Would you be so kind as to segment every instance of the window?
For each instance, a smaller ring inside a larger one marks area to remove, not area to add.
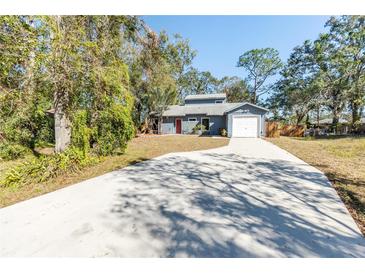
[[[191,122],[196,122],[197,120],[197,118],[193,117],[195,118],[188,118],[188,121]]]
[[[223,103],[223,100],[215,100],[215,102],[216,104]]]

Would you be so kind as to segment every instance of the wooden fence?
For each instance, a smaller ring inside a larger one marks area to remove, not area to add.
[[[279,124],[276,122],[266,122],[266,137],[271,138],[276,138],[280,137],[280,135]]]
[[[281,125],[280,126],[278,122],[266,122],[266,137],[271,138],[277,138],[281,136],[298,137],[303,137],[304,135],[305,127],[301,125]]]
[[[284,125],[280,130],[280,134],[281,136],[298,137],[303,137],[304,135],[305,127],[301,125]]]

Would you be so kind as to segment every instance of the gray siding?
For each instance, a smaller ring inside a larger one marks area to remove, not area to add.
[[[173,117],[164,117],[163,120],[161,127],[161,133],[164,134],[174,134],[176,132],[175,129],[175,118]]]
[[[176,128],[175,119],[179,117],[182,121],[182,133],[185,134],[191,134],[193,129],[197,124],[201,124],[202,117],[203,118],[209,118],[210,120],[210,127],[209,134],[212,135],[219,135],[219,129],[222,128],[226,128],[226,117],[224,116],[213,116],[193,115],[188,115],[190,116],[178,117],[167,117],[163,118],[163,122],[161,127],[163,135],[164,134],[175,134],[176,132]],[[188,121],[188,118],[197,118],[197,122]]]
[[[259,120],[258,121],[258,136],[265,136],[265,117],[266,111],[262,109],[247,104],[243,106],[228,112],[228,115],[218,116],[190,115],[180,117],[164,117],[163,120],[162,127],[161,125],[162,134],[175,134],[176,130],[175,119],[180,118],[182,121],[182,134],[191,134],[193,129],[197,124],[201,124],[201,120],[206,117],[210,119],[210,127],[209,134],[214,135],[219,135],[219,129],[223,128],[227,129],[228,137],[232,137],[232,122],[233,116],[238,115],[257,116]],[[197,122],[189,122],[187,118],[193,118],[197,118]]]
[[[265,136],[265,117],[266,111],[255,107],[250,105],[245,105],[241,107],[233,110],[227,114],[227,127],[228,137],[232,137],[232,124],[233,116],[238,115],[243,116],[241,115],[253,116],[257,116],[259,120],[258,135],[259,136]]]
[[[220,99],[204,99],[196,100],[198,99],[195,99],[191,100],[185,100],[185,105],[192,104],[215,104],[215,101],[218,100],[222,100]],[[223,103],[227,101],[223,100]]]

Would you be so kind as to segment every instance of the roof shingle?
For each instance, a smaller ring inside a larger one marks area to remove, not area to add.
[[[171,116],[181,116],[198,114],[202,114],[210,116],[214,116],[215,115],[219,116],[223,115],[226,111],[230,110],[243,104],[244,103],[225,103],[221,104],[202,104],[182,105],[184,106],[179,105],[175,105],[169,106],[169,108],[162,114],[166,117]]]

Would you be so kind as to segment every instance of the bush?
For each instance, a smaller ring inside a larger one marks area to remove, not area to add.
[[[10,143],[5,141],[0,143],[0,158],[3,160],[12,160],[16,159],[21,158],[30,153],[31,152],[30,149],[27,148],[21,145],[17,144]]]
[[[193,134],[196,134],[200,131],[204,132],[205,130],[205,126],[201,124],[197,124],[192,130]]]
[[[227,137],[227,130],[224,128],[220,128],[219,130],[219,134],[224,137]]]
[[[96,142],[95,151],[100,155],[107,155],[111,154],[117,150],[120,152],[124,152],[128,141],[135,135],[135,130],[131,115],[128,109],[121,105],[114,105],[106,110],[99,112],[97,120],[95,129],[93,130],[94,138]]]
[[[18,186],[22,186],[33,183],[42,183],[50,179],[71,171],[72,172],[78,171],[83,167],[94,164],[98,162],[98,158],[93,157],[89,154],[85,154],[82,150],[72,147],[62,153],[49,156],[43,156],[21,164],[9,170],[4,179],[0,183],[0,187]]]
[[[85,156],[88,152],[89,154],[90,146],[91,130],[88,126],[87,124],[88,120],[88,115],[86,110],[80,110],[75,112],[73,116],[72,126],[71,141],[72,145],[82,150]]]
[[[15,108],[15,110],[9,113],[3,111],[4,107],[0,101],[0,130],[3,134],[5,139],[10,142],[15,143],[34,149],[37,142],[54,142],[54,120],[46,114],[46,110],[49,106],[45,98],[33,98],[31,102],[27,100],[24,106]],[[20,100],[19,98],[14,100]]]
[[[360,129],[361,129],[362,124],[361,120],[357,120],[359,121],[354,122],[352,126],[352,128],[353,132],[357,133],[361,131]]]

